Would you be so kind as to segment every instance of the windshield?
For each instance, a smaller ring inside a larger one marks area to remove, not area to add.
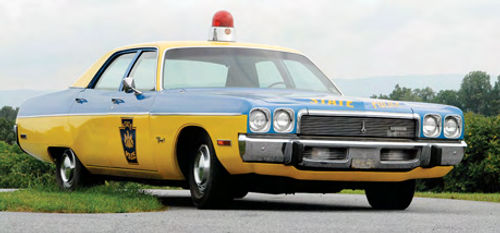
[[[164,61],[163,84],[164,89],[187,88],[222,88],[226,87],[291,89],[298,90],[315,91],[339,94],[338,90],[318,68],[304,56],[297,54],[259,49],[235,48],[225,48],[196,47],[192,48],[181,48],[168,50]]]

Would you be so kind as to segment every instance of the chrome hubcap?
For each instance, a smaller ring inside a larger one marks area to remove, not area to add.
[[[203,144],[199,148],[195,158],[193,166],[194,180],[199,190],[199,191],[203,193],[206,188],[207,183],[210,173],[210,151],[207,145]]]
[[[59,171],[63,182],[65,186],[70,186],[72,182],[74,174],[75,166],[75,157],[72,151],[70,150],[66,150],[62,156],[61,163]]]

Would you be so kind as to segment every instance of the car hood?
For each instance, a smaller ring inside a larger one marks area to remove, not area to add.
[[[446,105],[412,102],[365,98],[335,95],[327,93],[290,90],[271,89],[239,88],[226,88],[222,89],[197,89],[185,90],[187,93],[205,95],[214,95],[219,97],[234,98],[246,100],[254,107],[270,107],[271,109],[277,107],[288,107],[298,111],[302,109],[313,110],[352,111],[365,111],[378,112],[401,113],[417,113],[421,115],[428,113],[451,114],[461,114],[461,111],[455,107]]]

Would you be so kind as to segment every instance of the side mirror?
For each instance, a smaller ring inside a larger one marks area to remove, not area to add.
[[[138,95],[142,94],[142,92],[136,89],[135,86],[134,79],[131,77],[127,77],[123,79],[122,83],[123,83],[124,90],[127,94],[128,93],[134,92],[134,94]]]

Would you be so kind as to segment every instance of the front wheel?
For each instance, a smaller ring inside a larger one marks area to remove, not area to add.
[[[189,169],[189,177],[188,175],[189,184],[192,200],[195,206],[200,209],[215,208],[222,206],[231,200],[231,196],[229,190],[229,175],[217,159],[211,140],[208,136],[204,136],[195,143],[193,148],[191,148],[190,158],[191,158]]]
[[[414,195],[415,189],[415,180],[408,180],[410,181],[398,182],[375,183],[366,188],[365,192],[369,203],[374,209],[395,210],[404,210],[409,206],[412,201]]]

